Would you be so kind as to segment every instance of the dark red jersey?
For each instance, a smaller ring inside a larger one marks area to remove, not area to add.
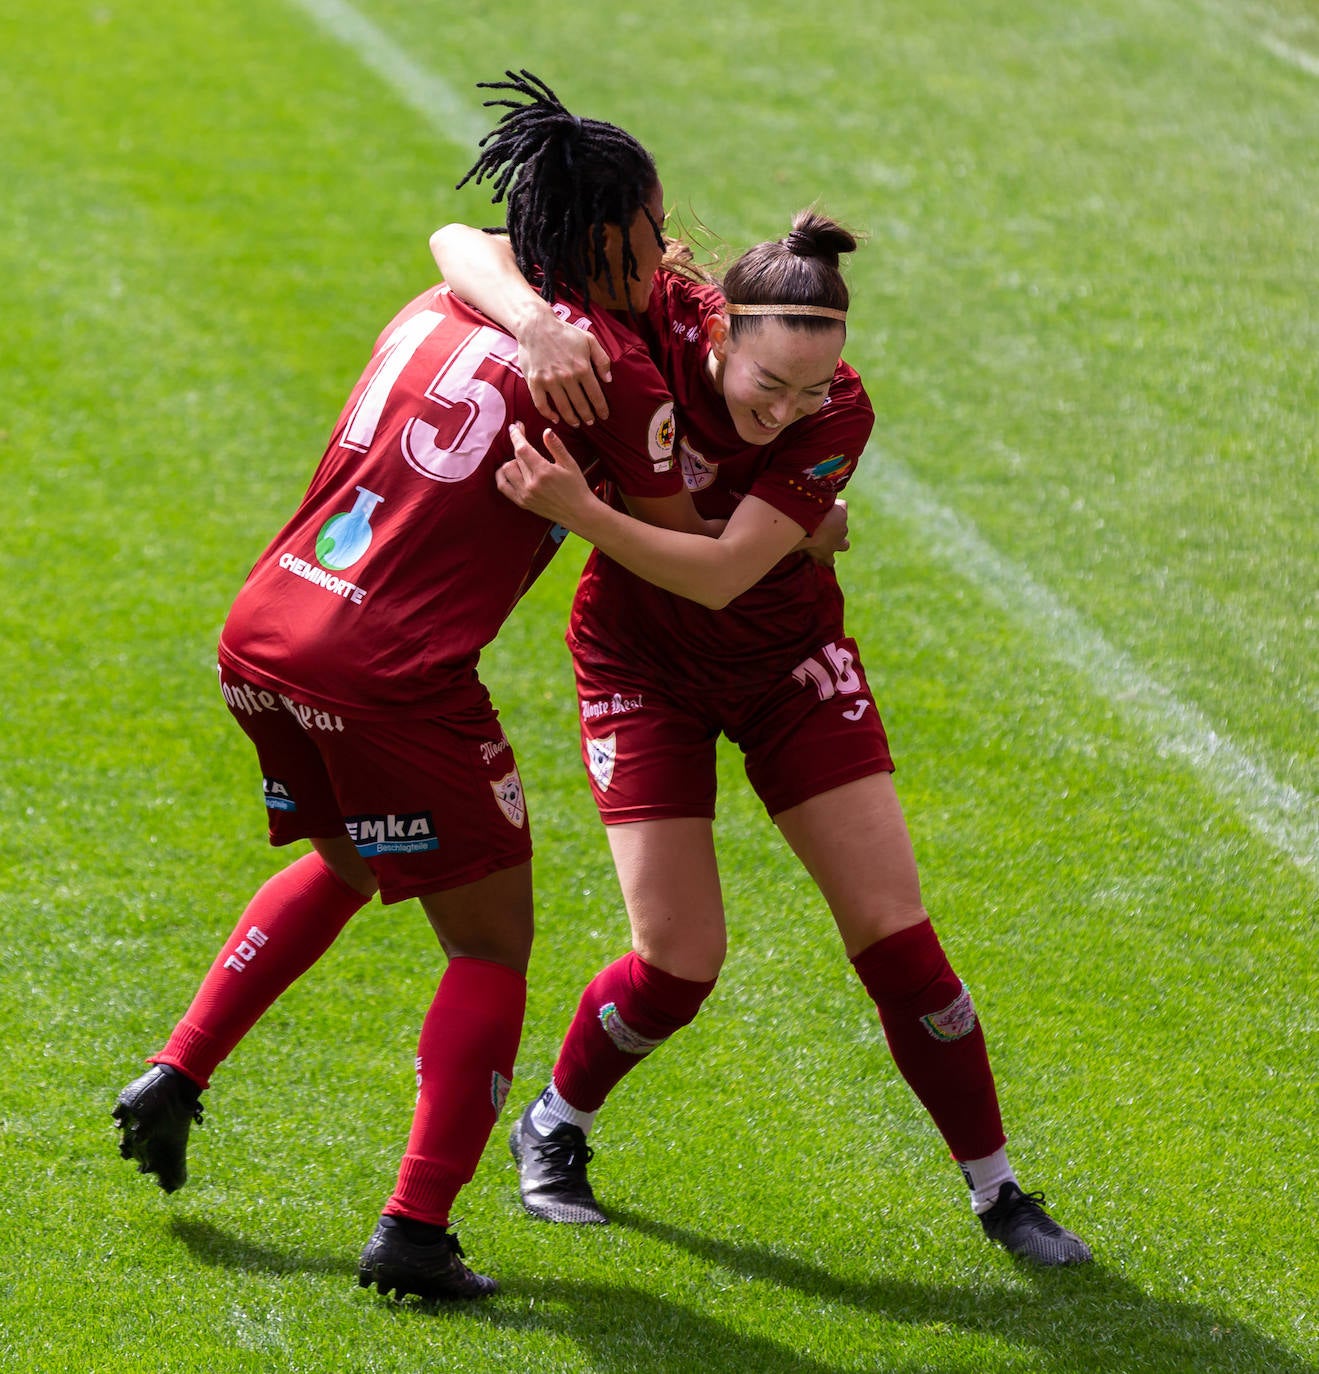
[[[824,408],[791,424],[782,436],[763,446],[748,444],[737,435],[725,404],[708,377],[705,320],[722,305],[718,291],[664,270],[657,277],[650,304],[651,347],[677,406],[679,466],[702,516],[726,519],[745,495],[755,495],[812,533],[852,474],[874,426],[873,410],[856,371],[840,360]],[[597,662],[624,661],[649,665],[666,680],[685,678],[697,684],[751,685],[775,680],[824,643],[842,635],[842,597],[834,575],[804,554],[788,554],[758,583],[721,611],[714,611],[645,583],[597,552],[589,559],[575,603],[570,631],[573,650]]]
[[[556,548],[564,533],[499,494],[495,471],[513,456],[507,426],[520,419],[535,434],[544,427],[516,364],[516,341],[438,285],[414,300],[384,330],[341,415],[302,504],[259,559],[232,607],[221,638],[220,660],[246,678],[336,711],[358,716],[427,711],[437,691],[472,670],[477,657]],[[561,306],[564,317],[595,332],[612,358],[611,419],[565,437],[591,478],[608,477],[623,493],[667,497],[682,489],[673,457],[672,400],[641,339],[618,318],[601,312],[589,320]]]

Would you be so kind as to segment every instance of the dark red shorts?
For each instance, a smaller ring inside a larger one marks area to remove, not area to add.
[[[221,665],[219,682],[229,709],[257,749],[272,845],[348,834],[379,880],[382,900],[388,903],[453,888],[530,860],[532,851],[529,821],[515,758],[485,689],[473,673],[469,682],[453,691],[442,715],[371,720],[342,717],[250,683]]]
[[[744,752],[747,777],[772,817],[826,791],[875,773],[894,771],[887,738],[853,638],[841,638],[822,647],[779,682],[747,692],[695,689],[686,682],[679,696],[670,684],[616,663],[587,663],[575,657],[584,759],[600,814],[605,823],[715,816],[717,739],[723,733]]]

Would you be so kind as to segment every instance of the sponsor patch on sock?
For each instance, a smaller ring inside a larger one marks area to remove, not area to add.
[[[962,1038],[973,1030],[978,1022],[970,991],[963,982],[961,992],[955,1000],[942,1010],[924,1016],[919,1019],[933,1038],[942,1041],[952,1041]]]
[[[627,1025],[618,1013],[616,1003],[610,1002],[601,1006],[599,1010],[599,1019],[603,1029],[615,1046],[622,1052],[637,1056],[644,1056],[663,1043],[663,1038],[651,1039],[642,1036]]]
[[[497,1118],[502,1113],[512,1086],[511,1080],[505,1077],[497,1071],[493,1071],[491,1082],[491,1099]]]

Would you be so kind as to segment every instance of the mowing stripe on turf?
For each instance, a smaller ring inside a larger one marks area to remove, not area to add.
[[[915,526],[932,551],[1031,632],[1034,641],[1085,676],[1106,699],[1127,713],[1151,736],[1158,751],[1187,761],[1210,790],[1235,810],[1251,827],[1302,870],[1313,876],[1319,848],[1319,801],[1277,778],[1216,728],[1200,710],[1181,701],[1019,565],[993,548],[970,522],[939,502],[933,493],[899,461],[871,450],[874,468],[882,466],[884,481],[872,488],[890,514]]]
[[[1314,56],[1302,49],[1297,48],[1269,35],[1265,34],[1258,37],[1263,47],[1281,59],[1297,67],[1312,76],[1319,77],[1319,57]]]
[[[465,96],[460,97],[449,83],[424,69],[382,30],[344,0],[289,0],[310,16],[323,31],[350,49],[445,140],[470,151],[494,124],[493,115],[488,121],[475,113],[472,100]]]

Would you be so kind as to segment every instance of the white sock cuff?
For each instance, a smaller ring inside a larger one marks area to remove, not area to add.
[[[565,1100],[552,1081],[533,1105],[530,1118],[531,1125],[538,1134],[547,1135],[560,1125],[567,1124],[577,1126],[587,1135],[594,1124],[596,1112],[584,1112],[573,1107]]]
[[[959,1166],[972,1194],[971,1199],[973,1211],[981,1215],[993,1205],[1003,1184],[1007,1182],[1016,1182],[1016,1176],[1010,1164],[1005,1147],[988,1156],[980,1159],[959,1161]]]

